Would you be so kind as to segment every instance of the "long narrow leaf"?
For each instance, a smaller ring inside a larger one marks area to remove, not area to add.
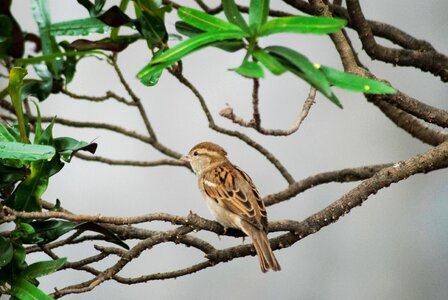
[[[347,22],[343,19],[323,17],[305,16],[294,16],[292,17],[284,17],[273,19],[267,22],[261,27],[260,31],[260,35],[264,36],[277,33],[291,33],[314,34],[326,34],[335,32],[339,30],[345,26]]]
[[[27,161],[44,160],[52,158],[55,154],[55,150],[53,147],[45,145],[41,145],[27,144],[15,142],[0,142],[0,159],[15,159]]]
[[[27,244],[43,244],[51,242],[57,239],[61,236],[70,231],[74,229],[78,224],[73,222],[58,220],[46,220],[44,221],[39,220],[31,222],[31,224],[36,232],[30,235],[25,238],[22,238],[23,242]]]
[[[286,68],[274,57],[262,49],[257,49],[253,54],[255,58],[261,62],[269,71],[275,75],[279,75],[285,72]]]
[[[223,0],[222,3],[225,15],[229,21],[230,22],[236,25],[241,28],[244,32],[250,33],[250,29],[245,20],[239,11],[239,10],[234,1],[235,0]]]
[[[24,66],[30,64],[37,64],[43,62],[49,62],[55,59],[61,58],[63,57],[78,56],[80,57],[88,55],[98,55],[105,56],[106,58],[106,54],[101,51],[95,50],[89,50],[85,51],[69,51],[61,53],[61,52],[57,53],[53,53],[48,55],[39,56],[35,57],[25,58],[18,59],[15,61],[16,65]]]
[[[171,65],[173,63],[171,62],[167,62],[158,64],[155,65],[149,64],[144,67],[138,72],[137,77],[144,85],[149,86],[153,86],[157,84],[160,77],[164,69]]]
[[[13,256],[13,248],[12,244],[10,240],[0,236],[0,268],[6,266],[12,260]]]
[[[13,67],[10,72],[9,79],[8,90],[14,107],[18,122],[20,131],[20,141],[23,143],[28,143],[28,139],[26,131],[26,127],[23,111],[22,103],[20,95],[20,90],[23,80],[27,73],[26,69],[21,68],[17,67]]]
[[[344,72],[325,66],[319,66],[319,68],[324,74],[332,85],[348,90],[359,92],[377,94],[392,94],[397,91],[387,84],[382,82],[367,78],[362,77],[352,74]]]
[[[14,142],[16,141],[14,137],[2,123],[0,123],[0,142]]]
[[[245,61],[237,68],[232,70],[239,74],[243,76],[254,78],[262,78],[264,77],[264,73],[262,68],[258,63],[249,61]]]
[[[283,58],[296,67],[302,72],[305,78],[317,88],[320,88],[325,95],[331,95],[332,93],[329,83],[324,75],[318,70],[314,66],[307,57],[289,48],[278,46],[272,46],[265,49],[265,50],[275,55]]]
[[[76,226],[76,230],[84,231],[88,230],[93,231],[100,233],[104,235],[106,240],[122,247],[129,250],[130,249],[128,245],[121,240],[115,233],[103,226],[99,224],[92,222],[85,222]]]
[[[36,262],[28,266],[24,271],[27,277],[31,278],[35,278],[43,276],[50,274],[54,272],[64,265],[65,261],[66,263],[66,258],[61,258],[53,260]]]
[[[165,27],[164,17],[165,13],[170,10],[170,6],[164,6],[160,7],[160,1],[135,0],[133,1],[136,15],[137,19],[133,22],[137,29],[145,38],[150,49],[158,48],[162,49],[166,49],[166,43],[168,39],[168,34]]]
[[[32,161],[30,169],[31,173],[18,186],[11,197],[7,199],[7,205],[17,210],[24,211],[39,211],[41,208],[41,197],[46,190],[48,186],[49,177],[60,171],[63,166],[58,157],[55,157],[49,161],[45,160]],[[48,138],[45,130],[41,137],[40,142]]]
[[[36,121],[35,126],[35,133],[34,142],[35,144],[39,141],[42,134],[42,129],[41,114],[40,109],[36,102],[33,101],[34,106],[35,105],[37,113]]]
[[[181,7],[183,8],[178,9],[178,15],[182,20],[191,25],[199,29],[206,31],[241,31],[240,27],[208,14],[201,11],[185,7]]]
[[[71,36],[88,35],[94,33],[105,33],[109,31],[110,27],[99,20],[95,18],[89,18],[85,19],[80,19],[74,20],[55,23],[51,24],[50,29],[50,33],[54,36],[61,36],[66,35]]]
[[[51,23],[49,10],[47,0],[32,0],[32,10],[33,16],[38,26],[42,47],[42,54],[47,55],[61,52],[58,46],[54,37],[50,34]],[[62,61],[55,60],[48,61],[48,65],[51,72],[54,75],[58,78],[63,68]]]
[[[228,40],[215,42],[209,45],[216,47],[229,52],[235,52],[244,48],[246,45],[244,41],[240,39],[236,39],[232,40]],[[191,37],[204,33],[204,31],[196,28],[182,21],[179,21],[175,23],[176,30],[180,33],[187,36]]]
[[[342,108],[342,105],[330,88],[330,84],[327,79],[322,72],[315,67],[305,56],[291,49],[285,47],[277,46],[273,46],[265,48],[266,51],[276,57],[289,71],[298,76],[309,83],[313,86],[339,107]]]
[[[249,26],[253,34],[258,34],[259,31],[261,26],[266,22],[268,16],[269,10],[269,0],[251,0],[250,2],[249,15]]]
[[[183,57],[193,52],[203,46],[218,41],[226,40],[231,39],[240,39],[246,37],[247,33],[240,31],[218,31],[216,32],[210,32],[201,34],[191,38],[185,41],[180,43],[167,51],[160,56],[154,59],[151,64],[163,63],[164,62],[169,62],[173,63],[179,60]]]
[[[10,293],[15,297],[18,299],[23,300],[51,300],[54,298],[52,298],[46,294],[41,290],[25,279],[21,277],[14,281],[11,287]]]

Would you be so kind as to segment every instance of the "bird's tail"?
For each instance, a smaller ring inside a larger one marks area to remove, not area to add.
[[[264,273],[271,269],[271,270],[280,272],[281,268],[270,246],[270,244],[265,231],[259,229],[248,223],[243,221],[242,223],[243,231],[250,236],[252,240],[259,259],[261,270]]]

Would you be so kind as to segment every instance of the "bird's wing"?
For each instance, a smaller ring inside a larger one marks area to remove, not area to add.
[[[267,216],[265,206],[256,188],[251,179],[245,172],[229,163],[225,163],[204,173],[201,178],[200,183],[203,187],[206,194],[217,202],[221,206],[236,214],[249,223],[260,229],[267,231]]]

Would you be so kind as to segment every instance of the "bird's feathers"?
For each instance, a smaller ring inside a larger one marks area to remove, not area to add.
[[[259,229],[267,231],[267,223],[266,210],[263,202],[250,177],[246,173],[227,162],[225,162],[211,170],[203,174],[199,180],[200,190],[201,188],[205,191],[206,195],[214,200],[222,207],[237,215]]]

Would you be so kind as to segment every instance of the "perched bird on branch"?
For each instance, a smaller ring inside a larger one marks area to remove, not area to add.
[[[251,238],[258,256],[262,272],[266,272],[269,270],[278,271],[282,270],[271,248],[267,237],[268,227],[267,215],[265,206],[254,184],[249,176],[239,168],[231,163],[227,158],[227,152],[220,146],[210,142],[202,142],[192,148],[188,154],[180,159],[190,163],[193,170],[198,177],[198,183],[199,189],[209,209],[216,219],[225,229],[230,228],[235,228],[241,230]]]

